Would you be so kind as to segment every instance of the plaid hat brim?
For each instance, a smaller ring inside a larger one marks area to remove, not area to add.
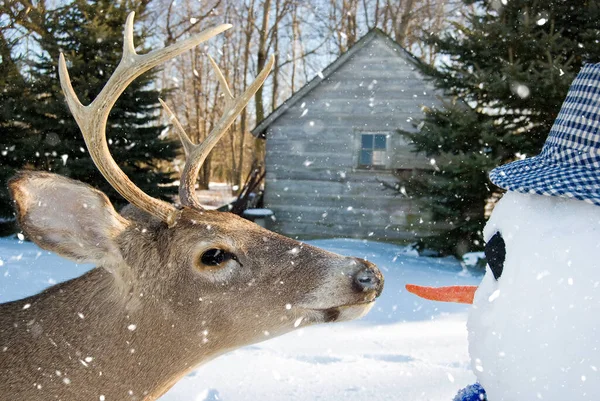
[[[496,168],[491,171],[489,176],[491,181],[500,188],[515,192],[572,198],[585,201],[600,206],[600,170],[587,167],[549,161],[540,155],[523,160],[512,162]]]

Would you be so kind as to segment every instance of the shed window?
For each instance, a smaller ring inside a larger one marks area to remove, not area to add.
[[[383,134],[361,134],[361,146],[359,160],[359,165],[362,167],[366,167],[377,166],[381,167],[385,166],[387,142],[387,135]]]

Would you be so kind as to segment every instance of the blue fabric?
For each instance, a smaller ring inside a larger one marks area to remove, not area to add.
[[[486,393],[482,386],[478,383],[475,384],[467,386],[467,387],[459,391],[453,400],[454,401],[487,401]]]
[[[490,180],[499,187],[512,191],[573,198],[600,205],[600,64],[586,64],[582,69],[572,84],[540,155],[528,159],[516,161],[497,168],[490,172]]]

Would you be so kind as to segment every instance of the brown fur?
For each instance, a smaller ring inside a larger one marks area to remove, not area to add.
[[[19,223],[28,236],[40,246],[79,261],[95,261],[99,266],[78,278],[52,287],[32,297],[0,305],[0,400],[21,401],[50,400],[98,400],[101,394],[108,400],[155,400],[194,367],[230,350],[292,331],[297,318],[303,317],[302,326],[333,320],[349,320],[365,313],[384,285],[381,274],[374,265],[362,260],[340,256],[275,234],[237,216],[225,213],[184,208],[175,226],[171,227],[130,206],[118,215],[103,194],[84,184],[51,174],[30,172],[21,174],[10,183],[17,208]],[[200,262],[200,255],[209,248],[225,249],[235,254],[240,262],[230,260],[218,269],[206,269]],[[380,280],[376,289],[362,290],[355,285],[354,276],[365,269],[372,269]],[[77,223],[85,218],[86,224],[74,224],[71,232],[64,232],[65,214],[74,213]],[[58,201],[51,209],[38,210],[46,195]],[[81,208],[75,196],[86,198],[86,208]],[[55,217],[39,221],[45,212],[56,213]],[[59,226],[59,235],[51,230]]]

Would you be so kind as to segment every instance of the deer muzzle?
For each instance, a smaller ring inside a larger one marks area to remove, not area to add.
[[[375,298],[381,295],[383,288],[384,279],[382,274],[380,270],[373,264],[369,262],[362,260],[361,263],[365,265],[365,267],[357,272],[353,278],[355,287],[360,291],[364,292],[368,292],[370,291],[375,293]]]

